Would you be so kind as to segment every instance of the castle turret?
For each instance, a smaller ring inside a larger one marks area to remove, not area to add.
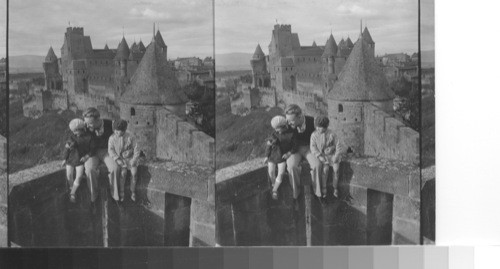
[[[328,115],[332,125],[332,129],[337,131],[340,140],[344,142],[346,146],[356,153],[360,154],[364,154],[363,111],[364,103],[371,103],[378,107],[382,110],[390,112],[393,106],[394,93],[390,90],[388,82],[380,66],[371,52],[370,44],[360,37],[356,43],[344,67],[332,89],[328,94]]]
[[[138,48],[140,52],[144,53],[146,50],[146,48],[143,43],[141,39],[140,42],[138,44]]]
[[[346,41],[346,44],[349,49],[352,49],[354,46],[353,42],[351,40],[349,36]]]
[[[115,57],[115,61],[117,61],[120,67],[120,75],[123,79],[123,77],[127,77],[127,61],[129,57],[130,53],[130,51],[128,45],[124,37],[123,37],[117,49],[117,52]]]
[[[363,40],[365,40],[369,46],[371,52],[373,56],[375,55],[374,51],[375,47],[375,43],[372,38],[370,33],[367,27],[365,25],[365,28],[362,34]]]
[[[326,60],[327,66],[328,71],[327,69],[328,74],[333,74],[335,73],[335,69],[334,65],[335,61],[335,55],[337,54],[338,48],[337,44],[336,43],[332,34],[331,34],[329,38],[326,43],[324,51],[322,55],[322,58]]]
[[[317,47],[317,45],[315,41],[313,41],[312,47]]]
[[[267,70],[265,55],[260,46],[260,44],[258,44],[258,45],[251,60],[252,71],[253,75],[253,86],[256,87],[269,87],[269,74]]]
[[[139,48],[136,42],[135,42],[131,45],[130,50],[132,52],[136,52],[140,49]]]
[[[62,86],[62,80],[59,72],[59,68],[58,59],[54,52],[53,48],[51,47],[50,47],[43,64],[45,79],[45,88],[48,90],[61,90]]]
[[[129,123],[129,130],[137,139],[139,148],[141,148],[148,159],[156,157],[156,139],[157,111],[161,108],[167,108],[172,114],[181,115],[185,113],[185,104],[187,99],[181,88],[173,70],[162,53],[162,48],[154,41],[148,46],[146,51],[124,94],[120,97],[120,117]]]
[[[106,44],[104,48],[104,50],[109,50],[109,48],[107,44]]]
[[[167,46],[164,41],[162,36],[159,30],[158,30],[154,38],[158,46],[160,47],[161,51],[162,54],[165,59],[167,58]]]

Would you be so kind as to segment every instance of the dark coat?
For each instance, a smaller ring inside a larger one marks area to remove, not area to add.
[[[289,152],[293,153],[297,152],[297,136],[295,131],[289,128],[282,133],[273,132],[269,138],[265,141],[269,141],[272,143],[266,145],[266,155],[269,161],[273,163],[281,163],[287,161],[281,157],[285,154]]]

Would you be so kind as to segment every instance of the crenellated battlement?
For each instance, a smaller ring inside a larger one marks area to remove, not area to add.
[[[157,157],[161,159],[171,160],[210,166],[214,166],[215,143],[214,139],[203,132],[198,130],[194,125],[175,115],[166,109],[161,109],[157,111],[157,124],[158,128],[156,146],[157,144]]]
[[[82,35],[83,37],[84,33],[84,28],[82,27],[67,27],[66,30],[66,34],[71,34]]]
[[[391,159],[397,159],[414,163],[418,162],[419,158],[419,133],[409,127],[405,126],[405,124],[388,113],[378,108],[372,104],[364,104],[364,111],[365,133],[364,135],[365,147],[365,155],[378,156]]]
[[[291,25],[289,24],[277,24],[275,25],[274,26],[274,30],[286,32],[291,32]]]

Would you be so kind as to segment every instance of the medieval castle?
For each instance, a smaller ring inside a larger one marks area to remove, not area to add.
[[[192,71],[193,67],[175,68],[175,61],[167,61],[167,47],[159,30],[154,35],[151,43],[146,48],[141,39],[139,43],[134,42],[130,48],[124,36],[116,49],[110,49],[107,45],[102,49],[93,49],[90,37],[84,34],[84,29],[79,27],[68,27],[64,36],[64,41],[61,51],[61,58],[57,57],[51,46],[43,64],[45,76],[45,90],[35,92],[34,101],[23,104],[24,116],[32,116],[48,110],[84,110],[89,107],[97,107],[103,119],[115,119],[119,117],[128,121],[130,133],[135,134],[144,153],[148,159],[152,158],[175,159],[210,165],[212,159],[210,138],[190,124],[184,121],[187,98],[181,88],[186,82],[184,73]],[[172,143],[173,147],[165,148],[160,141],[167,138],[165,133],[173,130],[180,135],[170,136],[170,139],[186,138],[185,143]],[[192,149],[199,150],[201,154],[177,154],[177,148]],[[197,66],[196,70],[203,69],[214,69],[208,63],[207,66]],[[209,78],[204,73],[200,78],[203,83]],[[199,77],[190,76],[193,82]],[[200,140],[200,146],[195,142]],[[193,135],[194,139],[187,139]]]
[[[331,33],[324,46],[318,46],[315,41],[311,46],[301,46],[297,32],[293,33],[290,25],[275,25],[269,47],[269,53],[267,57],[258,44],[251,61],[253,84],[243,88],[243,100],[238,103],[245,108],[285,106],[292,103],[298,104],[308,116],[315,116],[321,114],[329,116],[332,129],[337,131],[349,150],[359,155],[379,156],[413,162],[417,162],[419,157],[419,134],[407,126],[393,116],[393,102],[395,95],[392,91],[381,67],[375,56],[375,44],[366,26],[354,44],[350,38],[342,39],[338,44]],[[238,109],[233,103],[233,112]]]

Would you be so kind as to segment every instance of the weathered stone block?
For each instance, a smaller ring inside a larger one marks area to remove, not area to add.
[[[207,224],[214,225],[215,225],[215,204],[193,199],[191,203],[191,221],[194,221]]]
[[[236,245],[235,238],[234,221],[233,217],[232,206],[227,204],[225,205],[217,205],[216,216],[216,226],[217,244],[224,246],[232,246]]]
[[[419,222],[420,220],[420,201],[406,197],[395,195],[393,203],[393,216],[396,217],[412,221]]]
[[[415,244],[420,244],[420,224],[402,219],[398,218],[393,218],[393,222],[392,226],[393,230],[392,243],[396,245]]]
[[[420,171],[417,170],[410,173],[409,178],[409,197],[415,199],[420,200],[420,194],[421,184]]]
[[[355,206],[356,207],[367,207],[368,192],[367,188],[352,185],[350,186],[349,187],[350,192],[349,194],[352,199],[350,201],[351,205]]]
[[[190,246],[215,246],[215,225],[206,225],[193,222],[191,225]]]

